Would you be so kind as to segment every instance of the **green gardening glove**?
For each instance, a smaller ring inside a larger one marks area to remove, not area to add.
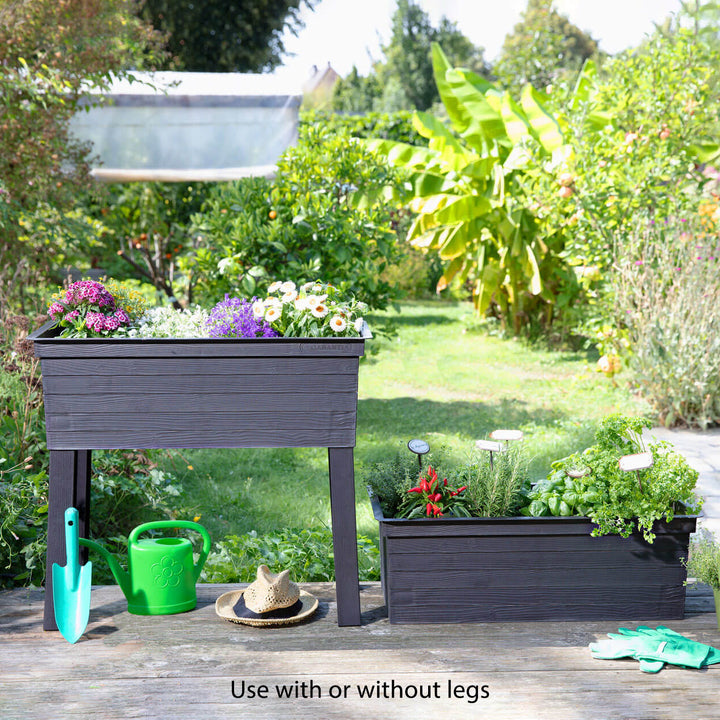
[[[691,640],[663,626],[654,630],[645,626],[641,626],[635,631],[620,627],[619,634],[608,634],[609,640],[605,640],[589,645],[594,657],[600,659],[614,659],[624,657],[633,657],[640,661],[640,669],[644,672],[657,673],[667,663],[687,667],[698,668],[720,661],[720,652],[714,648]]]
[[[655,629],[645,626],[639,626],[635,632],[621,627],[618,631],[625,636],[631,636],[641,634],[650,637],[658,637],[668,639],[681,644],[686,648],[692,645],[697,646],[696,652],[700,653],[705,650],[707,654],[702,666],[712,665],[720,662],[720,650],[713,647],[699,643],[679,634],[666,626],[661,625]]]
[[[659,644],[657,640],[644,636],[628,636],[613,634],[608,634],[609,639],[589,644],[593,659],[609,659],[632,658],[640,660],[640,668],[643,672],[652,673],[657,673],[664,667],[665,661],[648,659],[656,650]]]

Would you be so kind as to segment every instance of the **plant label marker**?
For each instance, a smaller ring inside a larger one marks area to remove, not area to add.
[[[648,452],[632,454],[621,457],[618,462],[619,468],[625,472],[635,471],[641,493],[645,492],[644,491],[639,471],[651,467],[654,462],[652,453]]]
[[[478,449],[488,451],[490,456],[490,465],[492,469],[494,467],[493,456],[493,452],[503,452],[507,448],[500,442],[489,440],[477,440],[474,446]]]
[[[507,430],[499,429],[491,432],[489,436],[492,440],[505,442],[521,440],[524,435],[522,431],[514,430]]]
[[[428,443],[422,440],[418,439],[411,439],[407,445],[410,451],[417,454],[419,467],[422,469],[422,456],[428,453],[430,448]]]

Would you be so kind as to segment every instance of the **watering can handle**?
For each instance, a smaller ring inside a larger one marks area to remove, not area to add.
[[[128,538],[128,545],[135,543],[139,535],[144,532],[154,529],[181,528],[192,530],[200,534],[203,539],[203,544],[201,552],[197,562],[194,567],[195,580],[197,580],[211,548],[211,539],[207,530],[200,524],[192,521],[176,520],[169,520],[165,521],[154,521],[142,524],[132,530]]]

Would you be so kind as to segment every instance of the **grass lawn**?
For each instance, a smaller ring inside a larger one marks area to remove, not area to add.
[[[636,414],[648,411],[643,403],[595,371],[595,358],[582,353],[552,351],[531,346],[523,341],[503,339],[465,329],[472,326],[471,305],[428,302],[403,305],[401,313],[391,311],[385,314],[398,327],[396,336],[368,341],[366,358],[361,360],[356,454],[356,490],[359,533],[376,537],[378,524],[373,519],[362,479],[365,466],[404,449],[409,438],[425,438],[434,449],[443,445],[451,456],[463,460],[472,450],[475,441],[497,428],[523,429],[526,444],[533,459],[532,470],[538,479],[546,473],[551,461],[590,444],[595,423],[613,410]],[[179,503],[198,514],[214,540],[255,529],[259,534],[279,529],[329,525],[330,517],[326,450],[319,449],[188,450],[170,460],[164,465],[179,477],[185,490]]]

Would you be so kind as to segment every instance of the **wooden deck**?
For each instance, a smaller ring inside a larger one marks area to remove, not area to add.
[[[507,623],[448,625],[389,625],[378,583],[362,585],[362,626],[337,627],[334,584],[302,585],[322,600],[316,617],[298,626],[260,629],[228,623],[215,616],[213,603],[221,593],[238,586],[198,585],[199,608],[181,615],[150,617],[128,615],[124,598],[116,586],[93,587],[90,621],[85,635],[72,646],[57,633],[42,631],[43,590],[0,591],[0,719],[5,720],[106,719],[209,720],[233,718],[277,720],[379,718],[447,719],[594,720],[705,720],[720,719],[720,664],[699,671],[668,667],[656,675],[642,674],[634,660],[593,661],[586,645],[623,625],[611,622]],[[685,620],[668,622],[674,630],[720,648],[720,641],[711,594],[704,588],[690,588]],[[382,693],[388,697],[360,697],[358,689]],[[278,698],[278,690],[291,696]]]

